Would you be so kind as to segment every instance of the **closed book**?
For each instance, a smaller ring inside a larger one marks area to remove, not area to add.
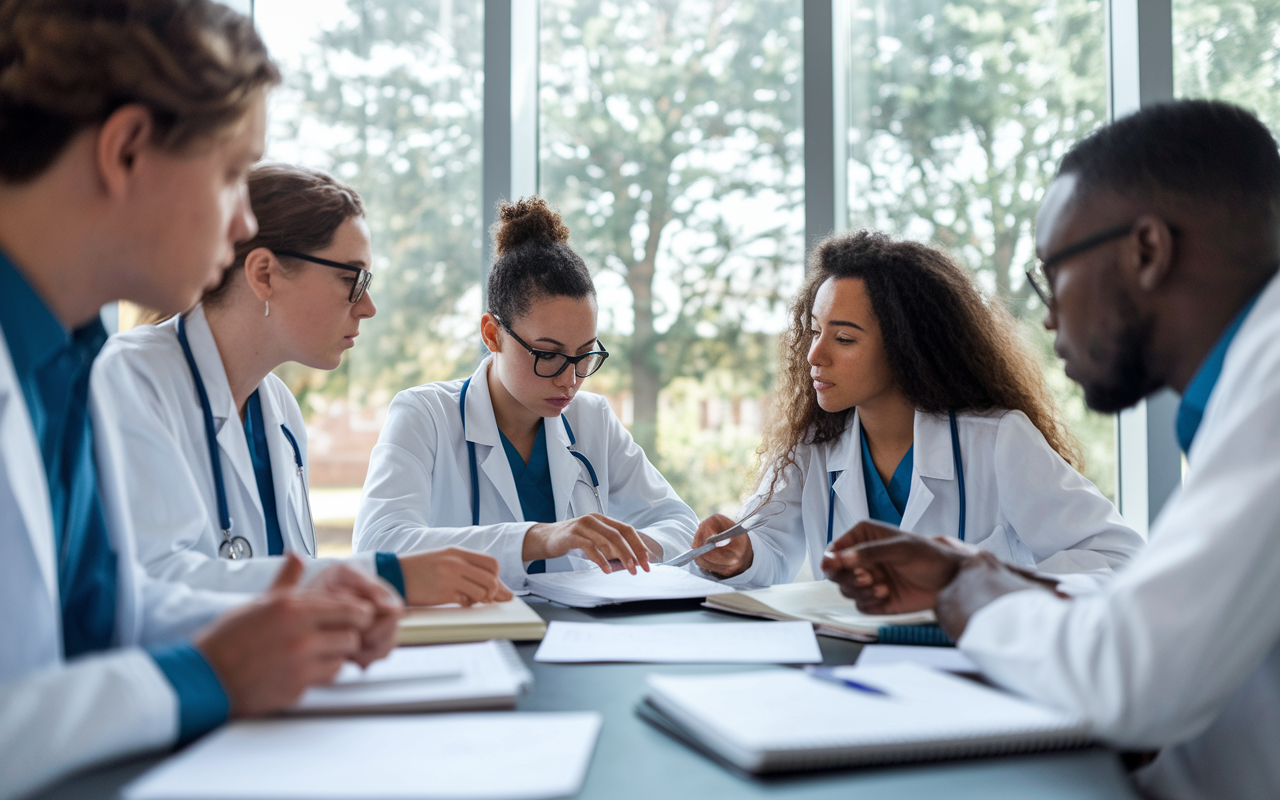
[[[836,668],[835,674],[864,686],[859,690],[794,669],[717,675],[649,675],[647,685],[648,718],[660,715],[660,726],[733,766],[750,773],[820,769],[1035,751],[1079,746],[1089,742],[1088,726],[1081,718],[971,681],[914,664],[903,663],[885,666]]]
[[[470,642],[503,639],[515,641],[540,641],[546,633],[546,622],[518,596],[507,602],[473,606],[468,608],[452,605],[407,608],[400,622],[398,640],[399,645],[413,645]]]

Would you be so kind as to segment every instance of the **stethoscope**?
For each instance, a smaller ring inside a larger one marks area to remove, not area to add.
[[[603,515],[604,511],[598,490],[599,484],[596,473],[589,459],[582,453],[575,449],[576,438],[568,421],[562,414],[560,417],[570,441],[568,451],[585,467],[590,478],[590,487],[595,498],[599,513]],[[472,526],[480,525],[480,508],[477,455],[474,442],[467,441],[471,487]],[[465,441],[465,398],[471,381],[470,377],[464,381],[461,389],[459,403],[462,426],[462,433]],[[578,482],[585,483],[579,473]]]
[[[216,437],[216,430],[210,402],[186,334],[184,319],[179,315],[176,325],[177,335],[192,376],[201,405],[215,488],[220,527],[224,538],[218,549],[218,556],[232,560],[248,559],[253,556],[251,545],[244,537],[232,534],[233,523],[230,518]],[[310,507],[308,490],[303,462],[296,438],[286,426],[281,424],[281,429],[293,449],[297,475],[302,485],[304,505],[311,534],[311,543],[308,549],[308,555],[315,556],[315,529]],[[308,543],[304,537],[304,547]]]
[[[966,492],[956,415],[954,411],[949,413],[950,427],[953,455],[959,491],[959,511],[958,538],[962,543],[965,539],[966,524]],[[835,499],[834,486],[834,481],[842,474],[843,470],[829,471],[829,493],[827,531],[827,544],[831,543],[833,539],[833,524]]]

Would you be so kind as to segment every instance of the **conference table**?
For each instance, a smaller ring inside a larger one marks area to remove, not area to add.
[[[517,703],[520,711],[592,710],[603,714],[604,723],[582,790],[576,797],[586,800],[769,798],[790,800],[924,798],[992,800],[1034,797],[1038,800],[1136,798],[1117,753],[1098,747],[1062,752],[790,774],[761,778],[737,774],[652,726],[634,714],[636,705],[643,698],[645,675],[656,672],[692,674],[775,668],[756,665],[545,664],[534,662],[537,642],[518,644],[517,648],[534,675],[534,685]],[[544,619],[604,622],[625,625],[668,623],[731,624],[744,618],[700,608],[695,601],[647,603],[588,610],[567,608],[534,599],[530,604]],[[109,766],[68,779],[35,797],[45,800],[92,800],[118,797],[123,786],[162,759],[156,755]],[[826,665],[854,664],[862,646],[858,643],[821,636],[817,637]]]

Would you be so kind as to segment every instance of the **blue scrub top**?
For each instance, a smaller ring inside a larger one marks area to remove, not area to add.
[[[282,534],[280,530],[270,455],[267,440],[259,391],[255,390],[249,397],[246,406],[246,416],[243,424],[265,521],[268,555],[281,555],[284,551]]]
[[[545,425],[540,424],[527,465],[521,454],[504,434],[500,435],[516,486],[525,521],[549,523],[556,521],[556,511],[545,437]],[[545,560],[537,560],[530,563],[527,572],[531,574],[546,572]]]
[[[870,518],[875,520],[900,526],[905,508],[909,498],[911,479],[913,468],[913,444],[895,469],[887,488],[878,472],[872,459],[864,430],[860,437],[865,490]]]

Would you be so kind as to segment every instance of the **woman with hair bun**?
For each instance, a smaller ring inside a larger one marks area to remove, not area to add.
[[[286,551],[304,556],[312,573],[333,562],[318,557],[307,482],[307,437],[301,410],[290,390],[271,370],[289,361],[320,369],[334,369],[355,342],[361,322],[377,312],[370,293],[371,244],[361,199],[354,190],[322,172],[284,164],[255,165],[248,177],[248,195],[258,221],[258,234],[236,245],[235,260],[193,309],[158,325],[144,325],[111,338],[95,364],[94,389],[124,399],[129,412],[115,420],[130,458],[125,480],[141,563],[155,577],[207,589],[258,593],[270,585]],[[456,548],[408,554],[372,553],[345,560],[365,573],[382,577],[411,605],[464,604],[510,599],[492,557]]]
[[[598,565],[606,573],[620,565],[631,573],[688,549],[698,518],[647,459],[601,396],[580,391],[583,380],[599,368],[609,354],[597,337],[596,291],[583,259],[568,246],[569,231],[545,201],[535,197],[502,206],[494,234],[496,256],[488,280],[488,309],[481,318],[481,336],[490,353],[469,379],[428,384],[402,392],[392,402],[385,427],[374,450],[354,533],[355,549],[400,551],[459,544],[497,557],[503,580],[514,589],[524,587],[526,574]]]
[[[707,574],[747,587],[793,581],[807,555],[813,575],[822,575],[821,559],[827,548],[854,524],[870,519],[986,550],[1017,566],[1053,573],[1106,573],[1128,562],[1144,543],[1103,495],[1078,470],[1078,447],[1060,420],[1035,359],[1020,340],[1013,321],[998,303],[985,299],[964,269],[940,250],[866,230],[827,238],[814,249],[806,281],[793,305],[791,324],[782,341],[775,415],[761,447],[762,470],[752,506],[770,498],[785,502],[786,512],[696,560]],[[695,544],[733,524],[718,514],[702,522]],[[1075,585],[1086,589],[1094,579],[1082,578]]]

